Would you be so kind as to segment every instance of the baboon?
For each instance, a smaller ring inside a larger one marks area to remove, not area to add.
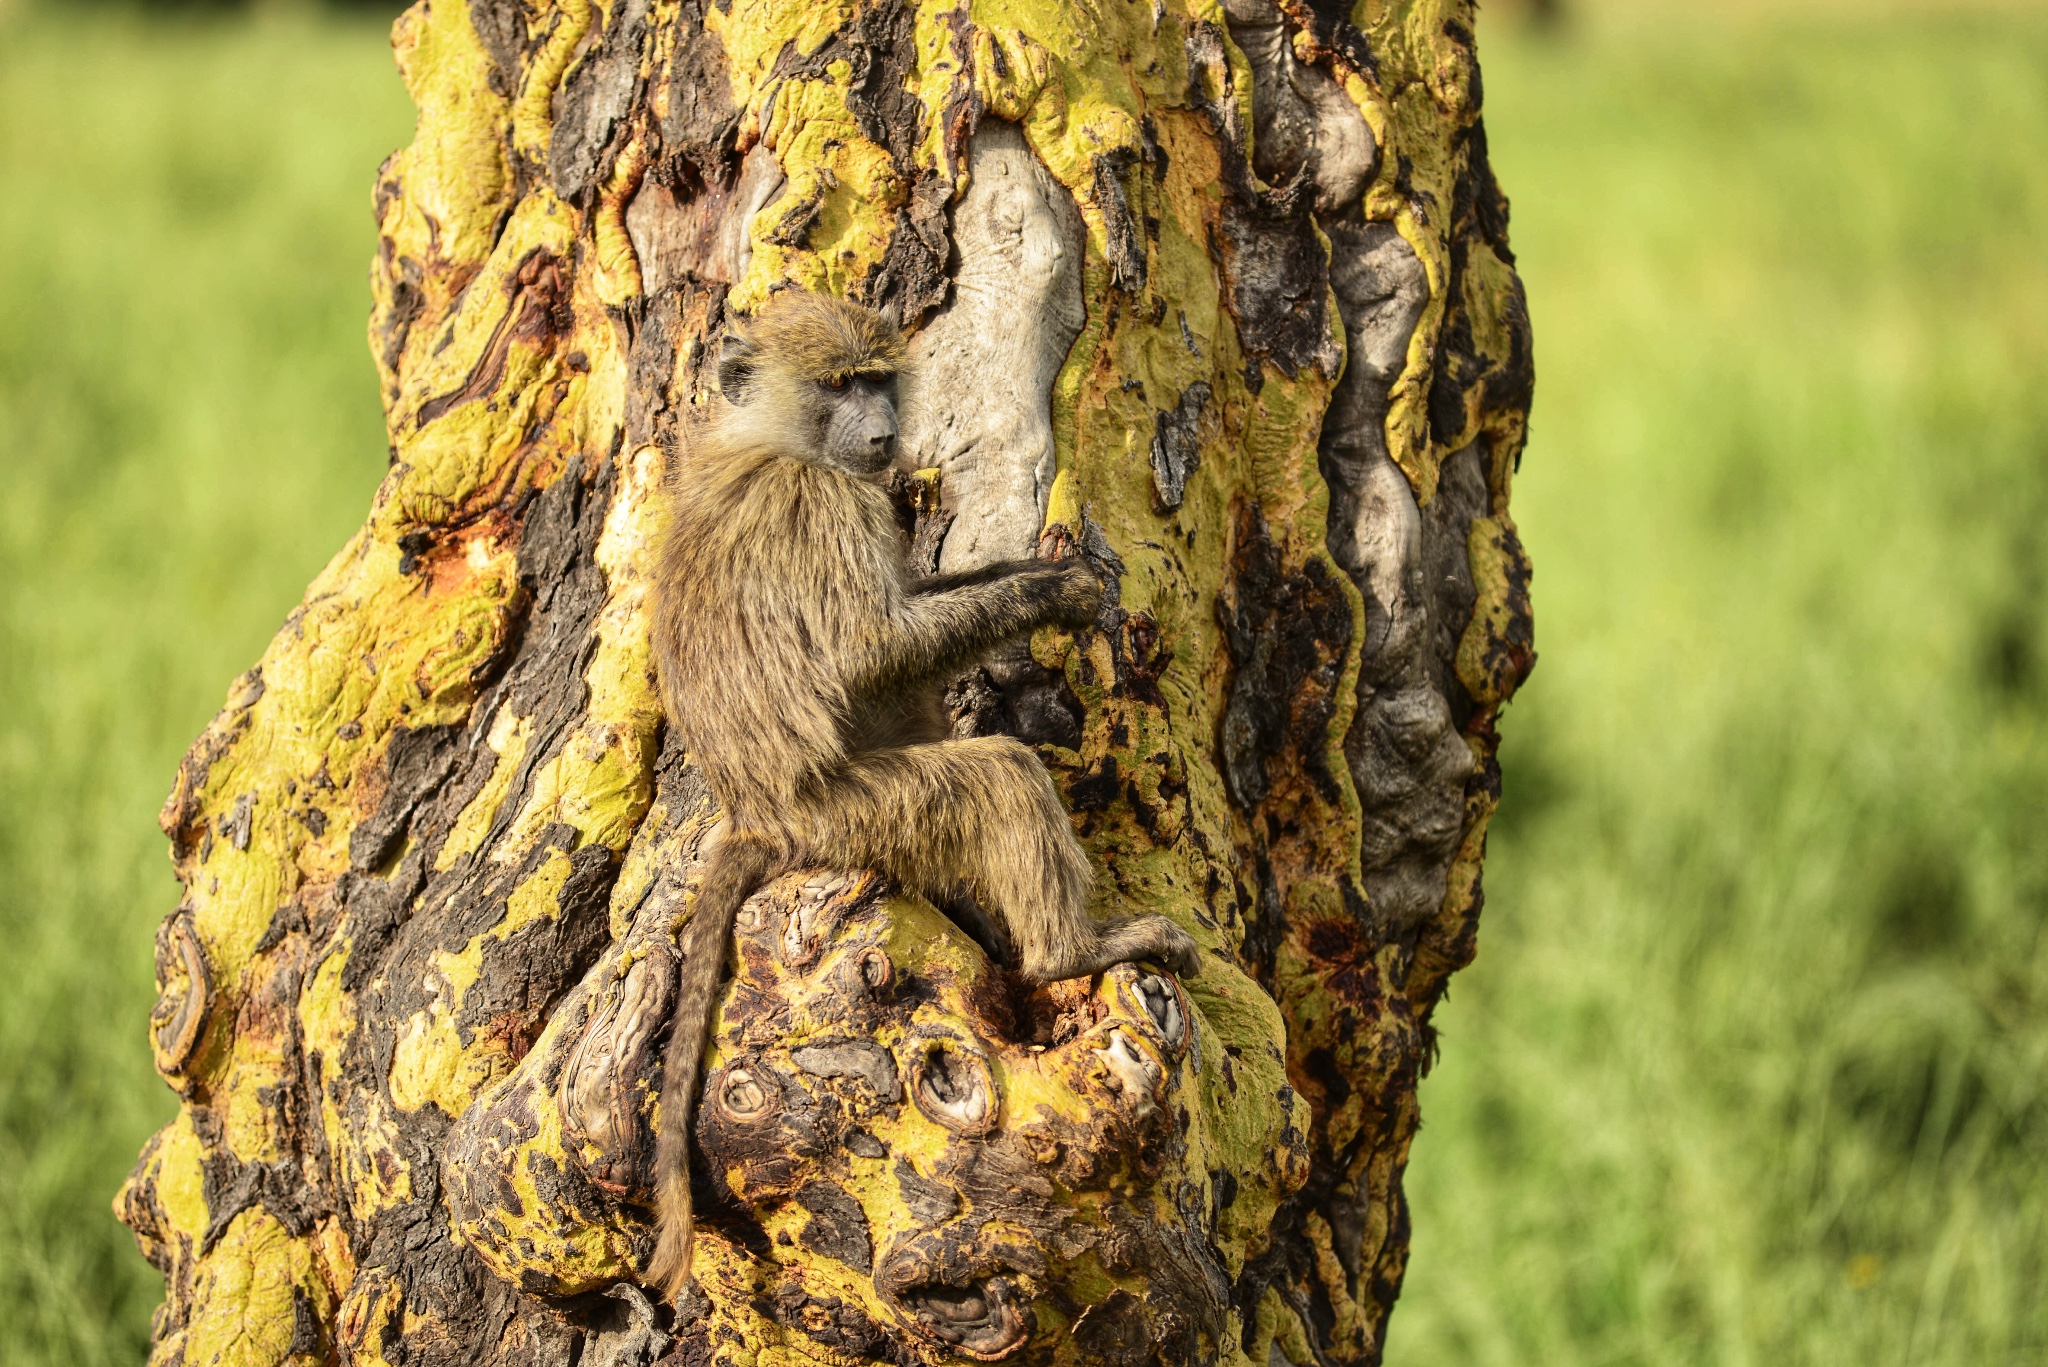
[[[696,1083],[736,910],[766,878],[799,864],[872,869],[940,905],[974,902],[1006,930],[1024,979],[1045,983],[1144,958],[1191,976],[1199,970],[1196,942],[1176,924],[1155,915],[1098,926],[1086,911],[1092,875],[1051,778],[1032,750],[1009,736],[949,740],[938,685],[995,645],[1045,624],[1085,627],[1098,613],[1103,585],[1085,562],[1024,560],[920,580],[911,576],[893,505],[881,482],[896,451],[895,381],[906,351],[900,331],[879,313],[826,296],[787,290],[726,342],[717,367],[721,398],[685,438],[654,586],[653,642],[665,712],[723,811],[686,936],[664,1069],[657,1165],[660,1234],[652,1275],[672,1297],[689,1281],[692,1228],[687,1150]]]

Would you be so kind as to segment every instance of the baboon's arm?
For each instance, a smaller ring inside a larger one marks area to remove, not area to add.
[[[931,590],[922,584],[905,597],[868,643],[861,680],[853,691],[896,686],[956,671],[998,644],[1048,623],[1082,624],[1093,618],[1102,590],[1092,571],[1076,563],[1013,562],[995,579],[976,578],[997,568],[950,577],[949,586]]]
[[[1054,562],[1032,559],[1016,559],[996,562],[970,570],[940,574],[913,581],[906,587],[912,595],[926,595],[997,582],[1015,575],[1054,567]]]

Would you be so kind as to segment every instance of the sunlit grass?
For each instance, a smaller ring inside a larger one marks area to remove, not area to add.
[[[62,20],[0,17],[0,623],[0,1363],[21,1367],[140,1362],[161,1283],[108,1211],[114,1188],[174,1101],[151,1070],[144,1031],[151,1000],[150,937],[178,895],[154,821],[181,753],[316,571],[360,519],[385,459],[375,382],[363,336],[373,238],[368,187],[379,160],[409,135],[409,110],[376,19],[144,24],[107,12]]]
[[[1455,983],[1412,1172],[1415,1258],[1388,1355],[1393,1364],[2024,1364],[2048,1359],[2048,968],[2040,933],[2048,880],[2048,20],[1989,2],[1876,22],[1843,3],[1801,15],[1747,0],[1724,22],[1687,5],[1588,4],[1549,38],[1482,26],[1493,156],[1509,192],[1540,345],[1539,409],[1516,508],[1536,560],[1541,666],[1508,720],[1508,802],[1495,837],[1480,963]],[[371,170],[409,127],[378,22],[281,15],[166,26],[114,15],[8,19],[0,4],[0,869],[0,1363],[70,1365],[139,1360],[158,1285],[106,1208],[142,1140],[172,1109],[146,1058],[150,933],[176,895],[152,821],[180,753],[365,506],[385,451],[363,335]]]
[[[1493,845],[1480,963],[1454,983],[1411,1175],[1415,1256],[1388,1357],[1399,1363],[2019,1364],[2048,1359],[2048,954],[2040,931],[2048,903],[2048,540],[2048,21],[2044,17],[1788,15],[1726,23],[1667,10],[1656,24],[1608,5],[1547,40],[1494,31],[1484,49],[1494,163],[1509,191],[1539,341],[1536,427],[1515,502],[1535,563],[1541,666],[1505,726],[1507,803]]]

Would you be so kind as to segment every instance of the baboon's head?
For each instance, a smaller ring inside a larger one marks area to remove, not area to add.
[[[826,295],[787,289],[727,338],[718,365],[719,387],[731,406],[721,422],[734,436],[865,477],[886,470],[897,450],[896,378],[903,365],[905,344],[898,326],[876,311]]]

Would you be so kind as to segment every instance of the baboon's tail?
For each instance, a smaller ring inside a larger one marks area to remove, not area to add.
[[[649,1276],[672,1300],[690,1281],[693,1228],[689,1166],[689,1145],[699,1074],[736,911],[777,865],[774,848],[755,834],[731,831],[710,855],[685,932],[661,1090],[656,1182],[659,1234]]]

